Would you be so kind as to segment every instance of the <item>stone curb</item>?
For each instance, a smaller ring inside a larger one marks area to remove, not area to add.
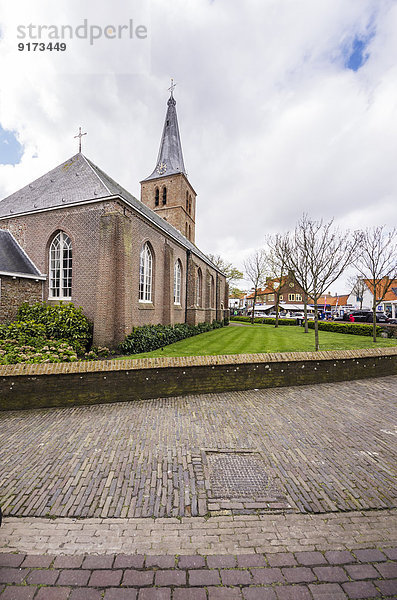
[[[0,377],[10,377],[22,375],[52,375],[72,373],[87,373],[152,369],[199,366],[272,363],[281,362],[320,361],[362,358],[397,356],[397,347],[375,348],[352,350],[310,352],[298,352],[245,354],[187,357],[161,357],[137,359],[87,361],[70,363],[0,365]]]

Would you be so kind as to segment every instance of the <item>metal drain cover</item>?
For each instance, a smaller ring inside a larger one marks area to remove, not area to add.
[[[210,474],[210,485],[213,498],[239,498],[280,497],[280,492],[275,486],[272,480],[265,471],[265,464],[260,454],[253,452],[207,452],[206,453]]]

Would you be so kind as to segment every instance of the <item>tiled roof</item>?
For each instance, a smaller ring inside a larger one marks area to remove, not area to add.
[[[72,204],[104,199],[115,196],[119,196],[134,210],[142,215],[165,233],[205,262],[217,271],[221,272],[199,249],[175,228],[127,191],[82,154],[78,153],[65,162],[0,202],[0,219],[32,212],[64,207]]]
[[[263,288],[258,288],[257,293],[257,297],[269,294],[274,294],[275,292],[275,290],[271,287],[267,286],[266,288],[262,289]],[[252,294],[247,295],[247,298],[254,298],[254,292],[250,293]]]
[[[346,306],[349,295],[332,296],[326,295],[328,296],[322,296],[318,299],[318,303],[319,305],[324,304],[325,301],[327,305],[332,306]]]
[[[384,297],[384,301],[397,301],[397,278],[390,281],[390,286]],[[363,280],[367,286],[372,295],[374,287],[372,281],[368,279]],[[379,282],[382,288],[389,283],[389,278],[383,278],[377,281],[378,284]]]
[[[0,273],[8,273],[8,274],[42,278],[41,274],[22,249],[8,230],[0,229]]]

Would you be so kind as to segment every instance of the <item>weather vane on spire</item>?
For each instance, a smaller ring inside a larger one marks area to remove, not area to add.
[[[175,79],[171,78],[171,85],[168,89],[170,92],[172,97],[173,95],[173,91],[175,88],[177,84],[173,82],[175,81],[173,80]]]
[[[81,138],[85,135],[87,135],[87,133],[82,133],[81,131],[81,127],[79,127],[79,134],[73,137],[75,138],[79,138],[79,153],[81,153]]]

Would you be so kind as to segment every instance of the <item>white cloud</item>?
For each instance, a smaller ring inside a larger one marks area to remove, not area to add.
[[[102,60],[88,55],[80,57],[88,74],[66,74],[55,68],[54,57],[48,55],[32,61],[29,73],[21,71],[18,53],[0,43],[0,58],[4,84],[0,91],[0,125],[16,132],[26,151],[19,166],[0,166],[0,196],[7,195],[72,155],[78,148],[73,137],[81,124],[87,132],[82,151],[139,198],[139,183],[154,167],[165,113],[169,76],[173,76],[178,84],[175,92],[186,167],[198,195],[197,240],[203,250],[222,254],[241,268],[249,251],[261,244],[266,233],[291,228],[304,210],[314,217],[335,217],[338,223],[351,227],[397,222],[397,180],[395,164],[397,153],[397,68],[394,63],[397,50],[397,4],[391,0],[247,0],[243,3],[237,0],[175,0],[171,3],[153,0],[148,18],[151,64],[131,74],[98,75]],[[356,36],[365,36],[369,29],[375,33],[366,50],[370,57],[357,73],[344,68],[344,51]],[[59,20],[95,19],[98,3],[56,1]],[[111,4],[112,22],[120,22],[139,8],[137,3],[115,0]],[[2,1],[2,30],[22,14],[17,5]],[[45,19],[53,0],[35,1],[36,18]],[[134,54],[119,55],[117,61],[134,61]],[[108,44],[109,52],[118,52],[117,46]]]

